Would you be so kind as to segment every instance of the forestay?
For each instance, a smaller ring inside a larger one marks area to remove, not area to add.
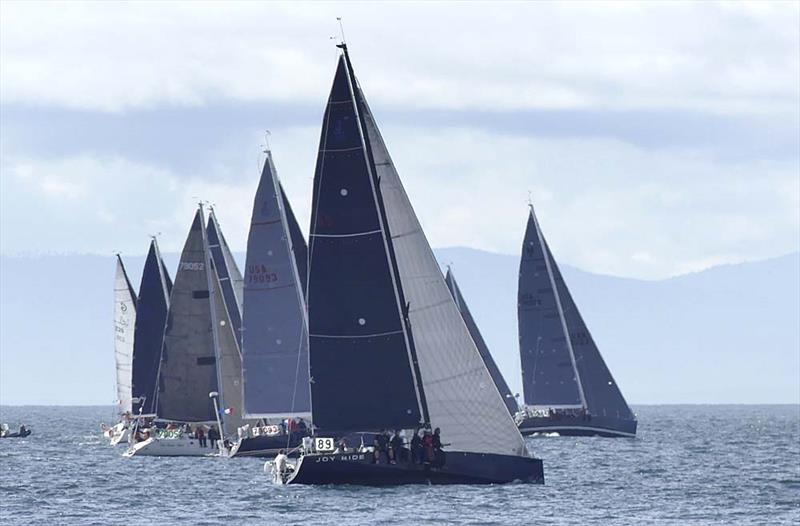
[[[433,252],[423,232],[368,106],[361,94],[363,114],[368,139],[376,168],[403,293],[408,306],[408,315],[431,425],[440,428],[445,441],[450,443],[449,449],[458,451],[525,455],[524,441],[508,411],[501,395],[491,377],[448,289]]]
[[[133,409],[132,404],[132,368],[137,296],[130,282],[120,256],[117,254],[117,260],[114,292],[115,296],[114,315],[116,376],[117,382],[117,405],[120,413],[131,413]]]
[[[209,286],[208,265],[206,260],[207,246],[201,208],[196,214],[182,252],[171,296],[167,327],[165,331],[159,377],[158,414],[161,419],[185,422],[207,422],[216,420],[212,402],[208,393],[217,390],[217,375],[213,333],[211,323],[211,307]]]
[[[131,392],[135,401],[131,406],[134,413],[152,414],[156,412],[157,379],[172,284],[160,254],[155,237],[151,243],[144,267],[137,302],[138,313],[136,317],[133,343],[132,382]]]
[[[516,400],[506,382],[502,374],[496,364],[483,338],[455,279],[452,269],[448,268],[445,278],[446,283],[451,294],[466,324],[470,334],[490,375],[502,397],[510,415],[515,415],[519,410]]]
[[[247,248],[244,289],[243,358],[244,408],[247,418],[280,418],[288,416],[310,416],[310,398],[308,352],[308,337],[302,286],[295,257],[297,248],[290,233],[290,223],[296,221],[283,198],[271,155],[268,151],[254,202]],[[301,248],[305,254],[305,242]]]
[[[314,424],[322,430],[377,430],[385,428],[414,428],[422,421],[422,408],[411,364],[411,344],[404,320],[405,303],[401,298],[390,250],[390,239],[383,215],[376,176],[366,148],[366,138],[359,120],[345,57],[341,56],[339,62],[324,117],[314,181],[312,215],[309,244],[308,312],[309,317],[311,380]]]

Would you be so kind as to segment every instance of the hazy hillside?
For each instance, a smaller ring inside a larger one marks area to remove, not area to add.
[[[633,403],[741,403],[800,402],[800,253],[764,261],[717,267],[703,272],[661,281],[640,281],[592,274],[564,266],[565,278],[627,400]],[[7,404],[105,404],[115,399],[111,320],[114,263],[110,256],[51,255],[38,257],[3,257],[0,261],[0,402]],[[462,290],[503,373],[515,392],[520,389],[515,300],[518,258],[462,248],[438,249],[439,261],[452,264]],[[138,284],[144,256],[126,258],[132,280]],[[177,256],[166,256],[171,271],[175,268]]]

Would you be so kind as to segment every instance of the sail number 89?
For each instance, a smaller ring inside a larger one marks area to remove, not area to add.
[[[327,452],[335,450],[335,443],[333,438],[315,438],[315,444],[314,444],[316,452]]]

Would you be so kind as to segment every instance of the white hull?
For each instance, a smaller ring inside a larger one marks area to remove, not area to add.
[[[111,427],[104,428],[102,435],[110,441],[110,445],[115,446],[124,441],[127,441],[129,436],[129,425],[123,422],[119,422],[119,423]]]
[[[201,447],[198,439],[181,437],[182,438],[151,438],[133,445],[123,454],[127,457],[136,456],[220,456],[220,449],[209,447]]]

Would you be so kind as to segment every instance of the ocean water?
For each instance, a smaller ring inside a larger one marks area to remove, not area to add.
[[[493,486],[410,486],[394,488],[271,486],[258,459],[180,458],[122,458],[123,447],[111,448],[100,436],[99,423],[112,421],[113,409],[104,407],[0,407],[0,422],[29,424],[35,433],[25,439],[0,440],[0,525],[25,524],[105,525],[138,522],[153,524],[293,524],[316,525],[383,524],[433,524],[437,525],[582,524],[624,525],[637,524],[800,524],[800,406],[638,406],[639,436],[635,439],[615,439],[558,437],[529,439],[529,446],[544,460],[546,485],[517,484]]]

